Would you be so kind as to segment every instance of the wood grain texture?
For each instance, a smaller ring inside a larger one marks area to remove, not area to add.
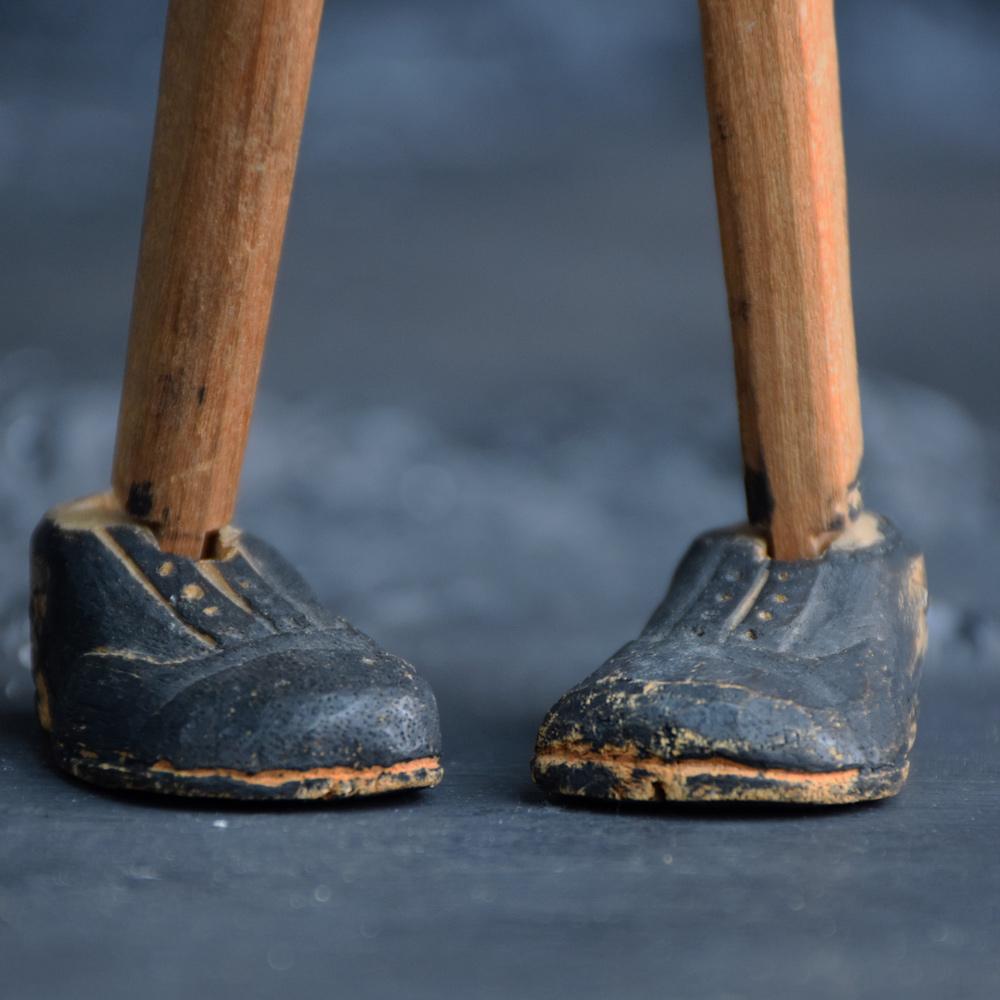
[[[772,554],[781,560],[819,556],[860,507],[857,479],[863,448],[850,284],[845,175],[832,0],[700,0],[705,68],[716,191],[734,349],[742,446],[750,520],[768,528]]]
[[[232,517],[267,329],[322,8],[322,0],[170,0],[158,104],[113,473],[114,492],[131,515],[153,525],[164,549],[191,557],[204,555],[214,533]]]

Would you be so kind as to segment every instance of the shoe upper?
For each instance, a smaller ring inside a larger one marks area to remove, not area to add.
[[[267,544],[249,535],[235,533],[224,559],[195,561],[161,552],[150,530],[137,524],[104,522],[85,508],[47,514],[32,538],[32,645],[40,718],[58,744],[102,759],[168,761],[173,768],[219,768],[245,772],[339,766],[359,768],[439,755],[440,738],[436,704],[428,684],[405,661],[380,649],[369,637],[319,606],[299,574]]]
[[[755,765],[816,771],[897,766],[905,759],[915,732],[918,668],[925,641],[926,590],[922,558],[887,520],[865,512],[856,527],[818,559],[785,562],[769,559],[763,539],[746,528],[709,532],[695,541],[679,566],[667,594],[641,634],[558,702],[540,728],[538,751],[555,746],[620,749],[665,760],[720,756]]]

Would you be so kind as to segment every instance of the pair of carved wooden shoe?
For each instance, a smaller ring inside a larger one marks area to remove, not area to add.
[[[296,572],[264,542],[234,530],[223,533],[218,558],[195,561],[162,553],[150,529],[125,520],[102,495],[54,509],[43,519],[32,540],[32,638],[38,713],[60,767],[97,784],[186,795],[248,799],[335,798],[433,786],[441,779],[439,717],[432,691],[409,665],[318,604]],[[886,521],[865,514],[821,560],[784,564],[769,559],[761,539],[746,531],[713,532],[698,540],[684,559],[665,599],[641,635],[560,700],[541,726],[533,767],[535,781],[552,793],[619,799],[763,800],[830,803],[885,797],[902,787],[915,728],[917,671],[923,646],[926,597],[922,561]]]

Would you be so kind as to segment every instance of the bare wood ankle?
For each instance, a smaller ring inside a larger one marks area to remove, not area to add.
[[[158,105],[113,472],[114,492],[129,514],[154,526],[163,549],[196,559],[209,551],[212,535],[232,518],[268,323],[321,14],[323,0],[172,0],[168,16]]]
[[[850,281],[845,178],[836,47],[832,0],[701,0],[703,45],[717,201],[734,349],[742,446],[750,519],[768,529],[772,554],[783,560],[820,555],[860,508],[857,478],[863,450]]]

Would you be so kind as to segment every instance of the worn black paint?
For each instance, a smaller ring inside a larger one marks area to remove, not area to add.
[[[277,769],[304,770],[320,767],[383,767],[440,754],[437,708],[430,688],[405,661],[380,649],[371,639],[318,604],[294,569],[261,540],[243,535],[235,554],[214,564],[249,609],[242,608],[200,573],[194,561],[161,552],[148,528],[125,524],[105,528],[111,545],[93,530],[66,530],[47,516],[35,531],[32,544],[33,659],[56,760],[62,767],[97,783],[196,794],[264,798],[290,797],[298,785],[251,788],[222,778],[177,779],[167,772],[152,776],[148,769],[161,760],[178,770],[213,768],[253,773]],[[141,575],[158,596],[139,583]]]
[[[130,485],[126,502],[126,510],[134,517],[147,518],[153,509],[153,500],[152,481],[148,481],[135,482]]]
[[[744,466],[744,489],[747,505],[748,516],[751,523],[758,525],[766,525],[770,522],[773,511],[774,503],[766,471],[753,469],[748,466]]]
[[[919,555],[886,520],[879,519],[881,542],[853,550],[830,549],[821,559],[786,562],[768,559],[758,538],[739,530],[714,531],[698,538],[682,561],[667,594],[642,633],[559,701],[544,721],[538,739],[539,752],[568,745],[590,750],[623,749],[650,760],[723,758],[756,767],[811,772],[860,770],[855,787],[860,798],[895,792],[902,783],[915,726],[926,595]],[[604,797],[615,793],[614,780],[590,763],[574,775],[570,766],[535,771],[536,780],[549,790]],[[714,779],[719,794],[773,787],[768,776]],[[765,582],[745,614],[734,621],[734,609],[762,578]]]

